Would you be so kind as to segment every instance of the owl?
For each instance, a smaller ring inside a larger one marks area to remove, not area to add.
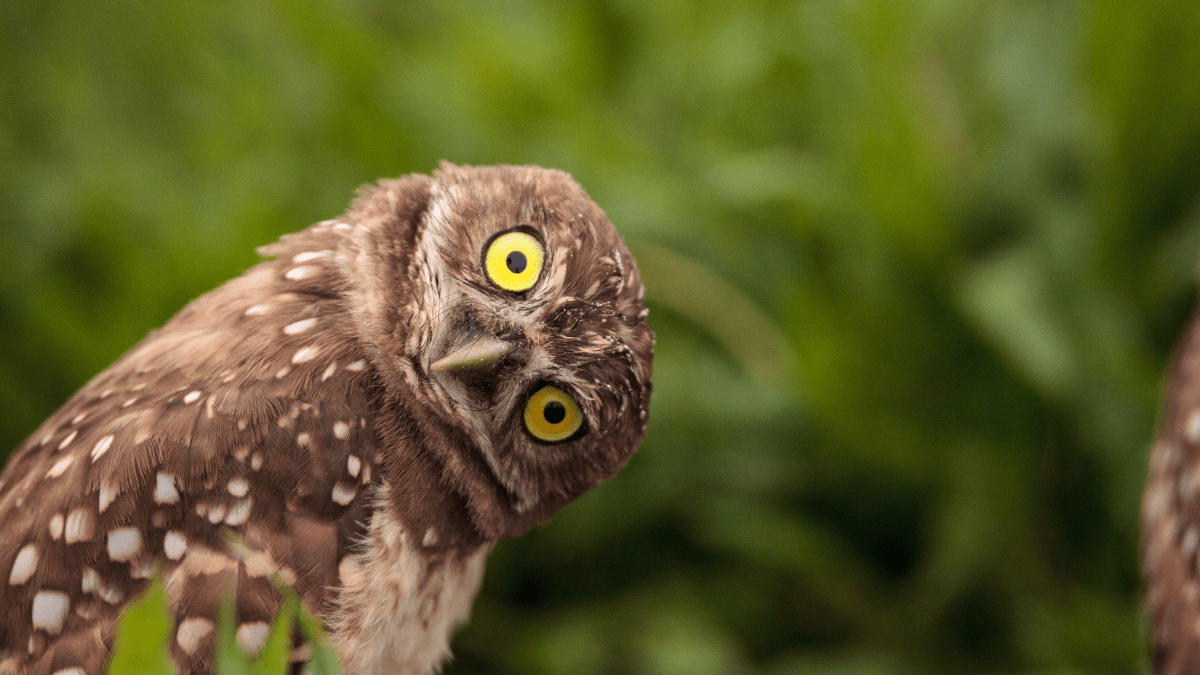
[[[448,658],[450,633],[467,618],[490,549],[498,540],[524,532],[615,473],[634,452],[646,430],[653,340],[638,267],[607,216],[566,173],[529,166],[465,167],[444,164],[432,176],[411,175],[363,189],[347,212],[259,249],[268,260],[195,301],[88,383],[14,452],[0,480],[0,673],[94,675],[104,671],[120,611],[161,572],[175,623],[169,649],[182,674],[210,671],[216,615],[223,594],[233,591],[237,641],[252,655],[262,649],[281,600],[280,579],[325,626],[348,674],[433,672]],[[301,663],[312,649],[297,636],[291,659]]]
[[[1152,449],[1148,474],[1141,506],[1142,571],[1146,581],[1145,608],[1150,637],[1153,672],[1159,675],[1180,675],[1200,672],[1200,512],[1200,314],[1196,314],[1178,349],[1167,382],[1168,392],[1157,439]]]

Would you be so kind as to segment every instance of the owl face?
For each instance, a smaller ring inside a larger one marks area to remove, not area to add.
[[[380,343],[380,358],[394,360],[403,376],[393,382],[398,402],[411,399],[429,414],[418,433],[445,438],[440,447],[457,448],[460,456],[443,458],[444,465],[459,469],[450,480],[465,492],[475,526],[489,539],[521,532],[618,470],[634,451],[644,431],[650,392],[652,333],[646,320],[644,292],[635,262],[608,219],[567,174],[529,167],[463,168],[444,166],[425,190],[409,264],[380,255],[382,241],[395,239],[402,222],[383,222],[360,233],[361,263],[374,270],[391,268],[393,287],[376,289],[382,302],[371,314],[387,317],[387,302],[400,309],[390,324],[397,340]]]

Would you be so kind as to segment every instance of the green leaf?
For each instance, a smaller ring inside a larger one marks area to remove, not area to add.
[[[336,652],[326,638],[322,624],[301,607],[295,614],[305,638],[312,647],[312,652],[309,664],[309,671],[314,675],[341,675],[343,671]]]
[[[299,603],[294,594],[288,593],[285,597],[275,621],[272,625],[267,641],[254,666],[253,672],[257,675],[281,675],[287,671],[292,644],[293,626]]]
[[[222,675],[249,675],[253,672],[251,668],[251,659],[245,651],[237,642],[232,594],[227,592],[223,597],[219,607],[217,627],[217,635],[214,658],[214,671]]]
[[[287,672],[292,642],[293,624],[300,605],[294,595],[289,593],[284,595],[284,600],[272,626],[267,640],[257,658],[251,656],[237,641],[232,595],[228,595],[222,599],[218,620],[218,636],[214,661],[218,675],[282,675]]]
[[[178,672],[167,648],[173,627],[168,608],[161,574],[155,574],[146,593],[123,610],[117,631],[116,644],[109,666],[109,675],[173,675]]]
[[[312,649],[308,671],[314,675],[340,675],[342,671],[335,651],[325,638],[321,624],[304,609],[293,591],[277,579],[277,583],[283,600],[264,647],[256,659],[251,657],[237,641],[232,597],[227,595],[222,601],[218,619],[218,635],[215,658],[215,672],[219,675],[282,675],[288,671],[293,640],[295,622],[299,621],[301,630]]]

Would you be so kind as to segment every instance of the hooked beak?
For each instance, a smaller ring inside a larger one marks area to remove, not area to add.
[[[473,340],[468,344],[453,351],[431,364],[430,368],[434,371],[455,371],[492,369],[514,350],[514,345],[510,342],[488,337],[484,337]]]

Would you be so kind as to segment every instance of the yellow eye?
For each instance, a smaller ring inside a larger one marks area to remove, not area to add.
[[[537,282],[543,266],[544,252],[541,243],[530,234],[519,231],[512,231],[503,234],[492,240],[486,251],[484,263],[487,276],[491,282],[501,289],[516,293],[525,292]]]
[[[557,387],[546,385],[534,393],[529,399],[525,407],[524,420],[527,430],[538,440],[553,443],[568,439],[578,431],[583,422],[583,415],[573,398]]]

